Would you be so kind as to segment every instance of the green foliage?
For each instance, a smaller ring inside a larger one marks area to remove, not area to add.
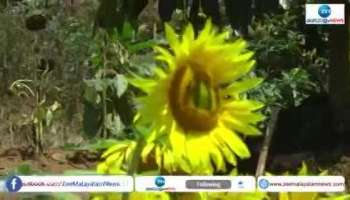
[[[267,14],[263,20],[255,22],[252,27],[250,33],[251,40],[250,41],[251,45],[251,49],[256,52],[256,58],[260,68],[264,68],[269,76],[272,76],[277,73],[280,73],[282,70],[289,69],[296,66],[300,63],[301,55],[303,50],[302,47],[305,43],[305,36],[300,32],[295,29],[297,29],[296,16],[292,15],[288,12],[281,15],[268,16]]]
[[[282,71],[280,77],[276,77],[265,81],[259,88],[254,90],[250,94],[261,100],[263,102],[265,102],[268,107],[274,106],[285,107],[283,108],[298,106],[306,98],[311,94],[316,93],[320,90],[319,86],[311,80],[309,75],[306,70],[299,68],[294,68],[288,71]]]
[[[123,95],[125,94],[128,84],[126,78],[121,74],[117,74],[115,70],[109,69],[109,74],[106,73],[107,69],[100,69],[97,73],[94,79],[84,80],[84,92],[83,96],[86,103],[85,112],[85,117],[86,121],[85,125],[89,126],[96,118],[102,120],[100,126],[94,128],[99,128],[104,133],[103,137],[108,137],[106,134],[107,132],[115,136],[120,135],[124,129],[124,125],[118,113],[119,112],[117,104],[127,100]],[[86,132],[88,133],[95,130],[89,129],[89,127],[85,127]],[[98,130],[97,132],[94,134],[98,134]],[[88,118],[91,116],[93,118]]]
[[[86,68],[90,47],[94,45],[89,35],[90,24],[89,17],[68,17],[59,7],[60,5],[47,8],[31,4],[35,1],[19,1],[18,3],[3,10],[0,15],[0,78],[2,81],[0,88],[1,96],[8,97],[10,101],[21,102],[20,105],[13,104],[23,111],[17,115],[23,117],[10,123],[18,130],[25,127],[27,131],[21,134],[28,135],[28,138],[34,140],[36,146],[41,146],[39,140],[48,140],[49,144],[59,144],[65,141],[56,141],[57,137],[64,140],[67,132],[78,132],[68,129],[77,125],[80,115],[77,104],[80,94],[77,90],[80,89],[83,77],[87,75]],[[38,13],[46,15],[48,21],[45,29],[35,32],[27,30],[25,23],[26,17]],[[44,132],[49,135],[55,132],[54,137],[40,137]],[[35,132],[36,137],[31,137],[33,124]],[[59,110],[53,109],[59,101],[60,106]],[[62,125],[67,128],[62,129]],[[59,123],[56,123],[56,118]]]
[[[132,91],[128,90],[128,82],[125,76],[128,72],[133,71],[142,70],[142,68],[131,61],[131,57],[143,52],[143,50],[148,49],[154,45],[156,41],[150,40],[139,40],[135,37],[134,30],[130,23],[125,22],[120,32],[114,31],[107,33],[103,31],[99,31],[95,38],[96,44],[92,55],[90,61],[92,65],[91,70],[93,78],[84,80],[84,88],[83,95],[85,104],[84,121],[84,131],[89,137],[100,136],[103,138],[110,138],[108,137],[121,138],[126,137],[125,130],[131,128],[133,115],[133,106],[131,101]]]
[[[15,174],[16,175],[27,175],[38,174],[39,172],[35,170],[27,163],[24,163],[18,166],[12,171],[8,172],[8,174],[6,175],[10,176]]]
[[[311,78],[317,81],[325,80],[326,73],[328,66],[328,60],[324,57],[325,55],[324,46],[328,36],[318,28],[302,28],[306,30],[301,30],[300,14],[298,8],[295,8],[287,11],[282,14],[274,15],[264,15],[264,19],[256,19],[250,28],[249,34],[250,48],[255,51],[259,70],[263,72],[265,76],[271,77],[278,76],[284,70],[288,70],[295,67],[301,67],[307,70],[312,76]],[[319,41],[317,45],[312,44],[315,41]]]
[[[255,20],[250,28],[249,35],[250,48],[256,52],[255,56],[257,60],[257,68],[256,73],[261,76],[265,77],[265,80],[261,87],[250,93],[267,105],[266,110],[269,114],[273,106],[285,108],[297,106],[301,104],[303,100],[311,95],[324,92],[326,87],[328,64],[328,59],[323,57],[317,46],[312,49],[307,49],[307,36],[300,29],[298,22],[298,18],[296,10],[291,9],[282,14],[274,15],[265,15],[263,19]],[[321,41],[326,39],[320,33]]]
[[[99,104],[101,101],[101,96],[98,94],[100,93],[109,89],[110,89],[112,93],[118,97],[121,97],[126,91],[128,83],[126,79],[123,75],[118,74],[112,79],[102,79],[98,75],[98,79],[86,80],[84,81],[85,85],[86,89],[85,87],[84,97],[88,102],[93,103]]]
[[[54,119],[58,113],[57,111],[60,109],[61,105],[56,100],[52,104],[46,100],[46,96],[50,87],[43,88],[42,86],[47,77],[45,72],[39,76],[39,79],[29,80],[18,80],[12,83],[9,89],[16,95],[20,97],[24,96],[29,99],[33,102],[33,109],[26,123],[34,127],[34,135],[33,142],[37,153],[42,153],[44,149],[44,133],[47,128],[51,126]]]

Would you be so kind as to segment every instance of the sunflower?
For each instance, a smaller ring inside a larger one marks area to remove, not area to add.
[[[212,24],[209,19],[200,33],[196,38],[192,25],[187,26],[180,39],[170,25],[165,25],[165,33],[170,46],[170,50],[159,46],[154,48],[157,53],[156,59],[165,65],[153,67],[155,76],[151,78],[145,78],[135,75],[129,80],[131,84],[145,92],[146,95],[138,98],[139,107],[135,123],[142,126],[150,127],[150,131],[144,134],[146,145],[142,152],[142,157],[145,163],[149,157],[153,157],[159,168],[170,173],[181,170],[187,173],[206,174],[211,174],[215,171],[226,171],[226,162],[237,165],[237,156],[242,159],[250,157],[250,153],[246,145],[239,135],[259,135],[260,131],[254,126],[265,117],[256,111],[264,106],[261,102],[248,100],[244,94],[248,90],[258,86],[263,80],[259,78],[246,76],[251,70],[255,64],[253,52],[246,50],[247,44],[242,38],[234,41],[227,41],[228,31],[220,33]]]
[[[131,140],[125,140],[123,141],[119,141],[103,153],[101,157],[104,161],[98,164],[96,169],[97,173],[102,174],[126,175],[127,173],[127,164],[130,159],[131,161],[132,154],[134,151],[136,146],[136,142]]]

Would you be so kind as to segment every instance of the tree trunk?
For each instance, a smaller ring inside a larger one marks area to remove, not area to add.
[[[349,55],[349,33],[348,10],[348,5],[346,5],[345,13],[346,17],[345,21],[346,25],[333,25],[329,26],[330,33],[329,37],[330,59],[329,87],[330,101],[333,114],[334,124],[333,122],[334,130],[338,133],[342,134],[350,132],[350,78]],[[337,0],[333,3],[341,3],[346,4],[346,0]]]

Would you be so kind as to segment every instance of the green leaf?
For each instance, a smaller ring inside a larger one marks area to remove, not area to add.
[[[126,92],[128,86],[128,82],[124,75],[122,75],[118,74],[114,80],[113,85],[116,90],[117,96],[120,97]]]
[[[106,82],[105,84],[104,80],[97,79],[95,80],[91,80],[94,84],[94,86],[97,92],[101,92],[105,90],[106,88]]]
[[[131,40],[133,37],[133,35],[135,31],[131,24],[128,22],[124,22],[122,32],[119,39],[122,40]]]
[[[84,89],[84,93],[83,96],[85,100],[92,104],[95,104],[97,96],[97,93],[95,89],[94,88],[87,85]]]
[[[50,126],[53,118],[53,112],[49,109],[48,111],[47,109],[46,116],[46,125],[49,126]]]
[[[95,92],[102,92],[105,88],[106,90],[106,84],[104,80],[100,79],[93,79],[89,80],[84,80],[84,82],[88,88],[89,87],[93,88],[97,91]]]
[[[113,135],[118,136],[123,131],[124,127],[124,126],[119,116],[119,115],[108,114],[105,126]]]
[[[22,164],[16,168],[16,174],[23,175],[29,175],[33,173],[33,171],[30,165],[26,163],[24,164]]]
[[[135,53],[141,50],[142,50],[154,47],[157,43],[156,41],[152,40],[146,40],[148,41],[138,42],[134,44],[129,44],[128,43],[127,48],[130,53]]]
[[[55,111],[61,107],[61,104],[56,101],[55,100],[54,104],[51,105],[50,109],[53,111]]]

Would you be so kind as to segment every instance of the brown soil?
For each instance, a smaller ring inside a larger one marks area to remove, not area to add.
[[[75,151],[59,149],[50,149],[41,155],[36,155],[32,147],[19,147],[17,148],[12,148],[0,151],[0,176],[4,176],[10,172],[16,169],[20,166],[24,164],[30,166],[30,170],[34,172],[53,174],[61,174],[68,170],[94,170],[97,163],[99,159],[99,155],[96,153],[83,150]]]
[[[0,177],[17,170],[17,173],[24,173],[35,174],[39,173],[50,174],[62,174],[68,170],[95,170],[95,167],[99,160],[100,155],[94,152],[90,152],[85,150],[76,150],[50,149],[41,155],[35,155],[33,147],[18,147],[16,148],[11,148],[4,150],[0,150]],[[60,199],[57,197],[53,197],[49,195],[44,196],[37,194],[19,194],[1,193],[0,191],[0,200],[36,200],[38,199],[49,200]],[[80,193],[78,194],[68,194],[72,196],[65,197],[65,200],[71,199],[88,200],[90,195],[86,193]],[[29,166],[26,170],[27,172],[20,171],[19,168],[25,165]]]

